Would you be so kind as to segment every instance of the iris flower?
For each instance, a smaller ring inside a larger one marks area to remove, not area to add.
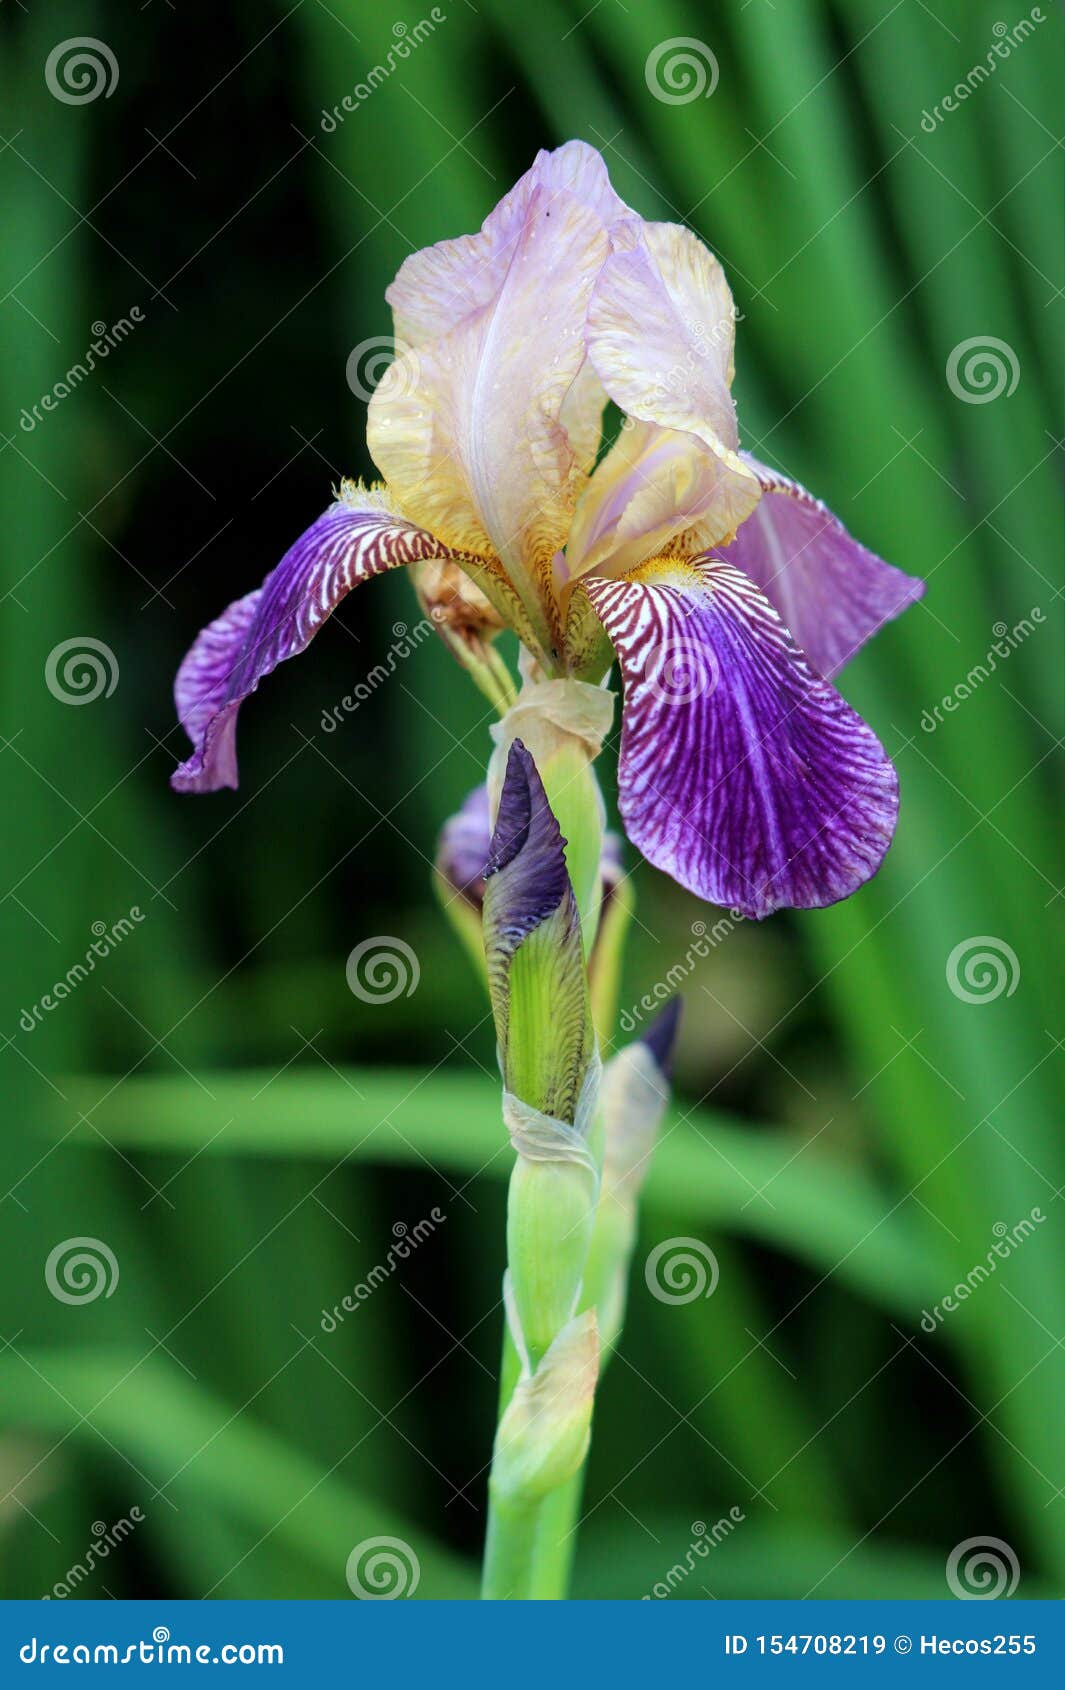
[[[624,691],[618,805],[629,837],[647,859],[700,897],[758,918],[781,906],[822,907],[851,893],[879,868],[897,822],[897,774],[876,737],[830,681],[876,630],[920,596],[924,586],[871,554],[804,488],[740,449],[732,391],[735,310],[720,264],[686,227],[644,221],[614,193],[602,157],[583,142],[542,153],[475,233],[410,255],[386,293],[394,314],[397,357],[369,402],[367,441],[381,484],[348,483],[269,575],[200,634],[176,678],[177,710],[195,749],[172,777],[181,792],[237,786],[235,734],[239,705],[281,661],[303,651],[344,595],[371,576],[406,565],[447,578],[451,637],[491,642],[504,624],[523,642],[525,676],[604,684],[616,659]],[[624,417],[612,445],[604,442],[604,417]]]

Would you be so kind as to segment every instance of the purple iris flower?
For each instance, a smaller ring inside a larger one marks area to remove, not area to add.
[[[721,266],[686,227],[643,221],[616,196],[599,153],[573,141],[539,157],[474,235],[443,242],[408,257],[390,288],[398,356],[370,400],[367,445],[384,480],[370,488],[349,482],[257,590],[237,601],[200,635],[177,674],[176,707],[195,749],[172,777],[181,792],[237,785],[235,735],[238,706],[282,660],[301,652],[349,589],[385,569],[434,561],[460,565],[470,624],[492,639],[502,622],[517,632],[539,676],[600,682],[616,658],[624,689],[618,804],[629,836],[647,858],[699,896],[758,918],[781,906],[820,907],[850,894],[878,869],[895,829],[897,775],[876,737],[829,682],[875,631],[922,595],[923,584],[874,557],[804,488],[741,451],[731,390],[735,313]],[[625,415],[618,438],[601,454],[607,399]]]

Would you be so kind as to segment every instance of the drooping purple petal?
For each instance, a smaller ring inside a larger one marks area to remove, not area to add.
[[[428,533],[389,512],[380,491],[351,488],[299,538],[260,587],[234,603],[199,635],[180,667],[175,684],[177,714],[194,745],[193,754],[172,774],[171,783],[178,792],[202,792],[237,786],[236,719],[239,705],[280,662],[303,651],[343,597],[357,584],[384,570],[429,558],[453,555]]]
[[[753,514],[743,521],[731,545],[716,550],[715,555],[750,576],[768,597],[816,670],[827,678],[837,673],[876,631],[923,595],[924,583],[881,560],[851,537],[837,517],[800,485],[743,452],[742,457],[758,477],[764,494]]]
[[[722,562],[658,559],[626,580],[589,579],[583,586],[615,647],[625,688],[618,803],[630,837],[648,859],[699,896],[759,919],[779,907],[822,907],[850,894],[876,871],[891,841],[897,813],[896,773],[874,734],[830,685],[812,673],[773,607],[746,575]]]

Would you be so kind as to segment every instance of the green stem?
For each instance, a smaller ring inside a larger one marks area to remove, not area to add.
[[[527,1600],[534,1596],[535,1555],[543,1503],[514,1503],[495,1496],[489,1484],[489,1507],[482,1589],[482,1598],[486,1600]]]
[[[577,1541],[576,1527],[585,1480],[586,1463],[565,1483],[547,1497],[541,1506],[530,1595],[535,1599],[550,1600],[564,1600],[568,1595]]]

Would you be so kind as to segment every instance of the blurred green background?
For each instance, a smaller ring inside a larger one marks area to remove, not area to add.
[[[263,576],[346,474],[368,473],[362,404],[344,375],[351,349],[391,331],[382,291],[408,251],[475,227],[541,147],[577,135],[602,147],[620,193],[645,216],[687,221],[724,260],[740,312],[736,390],[744,443],[805,481],[877,552],[929,581],[928,598],[860,655],[842,685],[897,759],[904,798],[899,833],[882,874],[844,907],[737,927],[689,968],[692,922],[718,919],[643,865],[623,1004],[683,965],[686,1006],[674,1118],[648,1189],[628,1329],[599,1403],[575,1594],[640,1597],[683,1560],[702,1522],[743,1515],[673,1596],[944,1596],[950,1551],[988,1533],[1010,1546],[1026,1596],[1065,1585],[1065,1313],[1055,835],[1048,797],[1060,727],[1059,569],[1060,21],[1047,16],[952,113],[920,122],[1018,20],[998,4],[916,0],[725,4],[459,0],[333,133],[320,121],[424,16],[368,0],[147,8],[55,1],[0,10],[2,125],[5,901],[0,956],[5,1112],[0,1148],[0,1574],[7,1595],[42,1596],[135,1508],[133,1531],[76,1585],[79,1596],[348,1597],[345,1560],[361,1539],[392,1534],[418,1555],[421,1598],[474,1593],[495,1402],[506,1171],[490,1030],[476,982],[434,905],[427,874],[438,829],[481,775],[489,747],[482,703],[438,643],[422,643],[330,738],[319,722],[418,614],[402,576],[362,592],[243,712],[241,793],[179,800],[166,777],[186,748],[172,718],[172,673],[199,626]],[[721,1278],[711,1299],[665,1306],[642,1283],[645,1252],[679,1234],[713,1247]],[[345,984],[347,953],[372,934],[400,935],[421,964],[414,995],[366,1005]],[[49,93],[44,67],[55,44],[85,34],[108,44],[121,74],[108,96],[70,105]],[[45,1283],[52,1248],[77,1237],[102,1241],[120,1268],[113,1294],[67,1305]],[[678,36],[704,43],[719,71],[712,94],[668,104],[648,87],[648,55]],[[55,647],[86,636],[109,647],[118,685],[80,708],[45,681]],[[989,403],[958,396],[946,376],[955,347],[993,336],[1019,380]],[[332,1334],[320,1319],[436,1206],[447,1220]],[[106,324],[143,317],[93,374],[29,429],[22,420]],[[1035,1208],[1044,1219],[943,1322],[921,1318]],[[133,928],[54,1013],[22,1017],[120,917]],[[947,959],[974,938],[990,940],[1011,983],[955,994]],[[1030,629],[955,711],[921,721],[1023,617]]]

